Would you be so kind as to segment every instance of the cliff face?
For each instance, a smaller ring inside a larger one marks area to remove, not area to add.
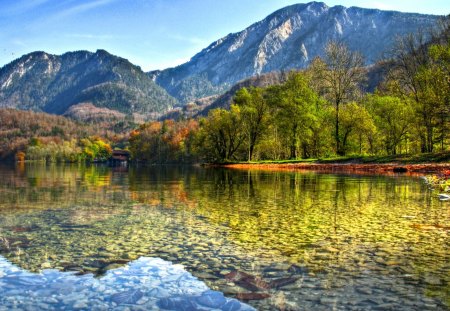
[[[213,43],[196,55],[188,62],[175,68],[149,73],[152,78],[173,96],[185,103],[197,98],[217,94],[228,89],[238,81],[261,74],[276,71],[305,68],[314,57],[322,56],[325,45],[331,40],[339,40],[346,43],[350,49],[360,51],[365,57],[366,64],[370,65],[381,59],[384,53],[388,51],[396,37],[432,26],[437,20],[437,16],[414,14],[339,6],[331,7],[319,2],[313,2],[306,4],[299,4],[287,7],[275,12],[263,20],[238,33],[231,34]]]

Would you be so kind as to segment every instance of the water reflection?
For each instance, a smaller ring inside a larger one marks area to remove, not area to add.
[[[225,298],[222,293],[209,290],[207,286],[189,273],[181,265],[174,265],[161,259],[153,258],[143,258],[130,262],[126,266],[107,271],[105,275],[100,278],[96,278],[91,274],[80,276],[67,272],[61,272],[57,270],[44,270],[39,274],[33,274],[10,263],[0,255],[0,310],[16,309],[27,310],[62,310],[109,310],[113,309],[152,310],[156,309],[173,310],[254,310],[254,309],[234,299]]]
[[[449,237],[450,217],[447,202],[440,202],[417,178],[344,175],[282,172],[243,172],[180,167],[113,169],[102,167],[56,167],[28,166],[21,170],[0,167],[0,251],[7,259],[25,269],[35,272],[50,268],[82,274],[92,273],[101,276],[114,267],[146,255],[185,265],[187,270],[205,282],[212,289],[248,302],[259,309],[326,310],[331,308],[348,309],[447,310],[449,304]]]

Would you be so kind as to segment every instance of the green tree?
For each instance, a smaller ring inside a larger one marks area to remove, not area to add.
[[[372,95],[368,95],[366,99],[367,107],[373,118],[385,150],[389,154],[397,154],[399,150],[398,149],[401,142],[406,140],[410,131],[414,113],[413,108],[409,100],[402,100],[401,98],[392,96],[382,96],[376,94]]]
[[[310,88],[308,79],[304,73],[294,72],[289,75],[288,80],[284,84],[270,88],[268,97],[273,107],[276,107],[276,120],[280,132],[284,134],[288,141],[290,153],[290,158],[294,159],[298,157],[297,151],[301,148],[303,151],[303,157],[308,157],[309,153],[307,147],[313,133],[312,129],[315,125],[317,121],[317,116],[316,112],[320,109],[320,101],[316,92]]]
[[[341,112],[339,116],[340,120],[340,139],[342,142],[342,151],[344,155],[349,151],[349,143],[352,136],[355,137],[356,145],[357,145],[359,154],[363,154],[363,137],[367,137],[369,133],[375,131],[375,126],[371,117],[367,110],[363,107],[355,102],[351,102],[343,106]]]
[[[215,109],[210,112],[207,117],[200,122],[200,131],[197,140],[198,152],[202,153],[205,159],[213,161],[223,161],[235,159],[236,153],[242,145],[246,136],[243,127],[242,117],[240,107],[236,105],[232,105],[230,110],[220,109]]]
[[[445,143],[448,138],[450,119],[450,41],[447,44],[430,46],[428,51],[429,59],[429,64],[420,68],[417,74],[417,81],[422,85],[422,89],[419,95],[423,107],[429,107],[431,118],[427,124],[434,128],[435,132],[427,134],[432,135],[437,134],[433,138],[433,143],[438,141],[442,151],[445,151]],[[428,149],[433,148],[432,144]],[[427,129],[429,132],[431,129]]]
[[[442,41],[439,43],[431,45],[427,42],[427,37],[424,33],[420,32],[403,37],[398,39],[392,51],[392,57],[394,64],[389,76],[390,80],[396,81],[399,87],[396,89],[399,95],[410,98],[415,102],[414,109],[418,121],[417,126],[420,139],[422,152],[433,152],[435,141],[441,142],[441,148],[444,149],[444,144],[448,120],[449,92],[449,58],[448,53],[449,39],[448,32],[449,26],[448,22],[440,36],[440,40],[435,38],[434,41]]]
[[[248,150],[248,161],[253,160],[254,151],[255,147],[267,129],[270,118],[270,108],[268,103],[264,97],[264,89],[251,87],[250,89],[243,88],[237,92],[234,98],[234,103],[240,107],[243,125],[247,134]]]

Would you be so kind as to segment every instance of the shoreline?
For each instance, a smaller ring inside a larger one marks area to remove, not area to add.
[[[383,164],[369,164],[347,163],[290,163],[280,164],[272,163],[268,164],[248,163],[237,163],[235,164],[213,164],[208,166],[215,167],[222,167],[231,169],[252,170],[281,171],[314,171],[326,173],[344,173],[367,174],[400,175],[414,175],[441,174],[445,171],[450,170],[450,163],[432,163],[410,164],[387,163]]]

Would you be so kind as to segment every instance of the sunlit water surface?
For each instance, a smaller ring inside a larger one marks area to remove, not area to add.
[[[402,176],[367,176],[280,172],[240,171],[178,167],[126,168],[27,165],[14,167],[0,167],[0,309],[38,309],[133,310],[250,310],[251,306],[259,310],[450,310],[449,202],[440,202],[419,178]]]

